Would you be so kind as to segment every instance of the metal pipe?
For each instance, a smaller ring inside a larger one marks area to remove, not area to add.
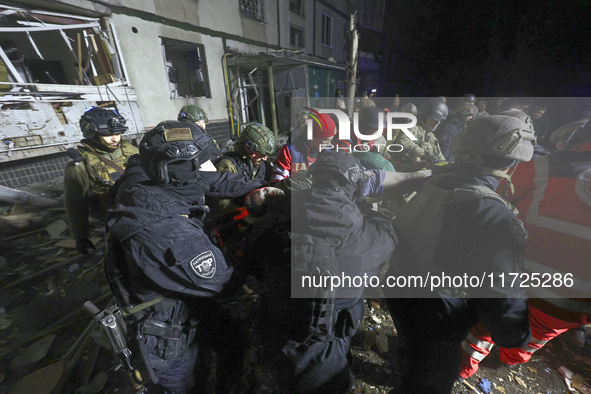
[[[3,61],[6,66],[9,70],[15,80],[19,83],[23,83],[25,82],[12,63],[2,48],[0,46],[0,57]]]
[[[86,24],[64,25],[48,25],[42,26],[20,27],[4,27],[0,28],[0,33],[18,33],[33,32],[48,31],[67,30],[82,29],[91,28],[95,27],[100,28],[100,23],[88,23]]]
[[[278,137],[277,115],[276,106],[276,101],[274,83],[274,78],[272,62],[269,62],[268,69],[269,88],[270,98],[271,109],[272,127],[273,132],[276,140]]]
[[[233,136],[239,134],[234,132],[234,123],[233,112],[232,99],[231,95],[230,86],[229,73],[227,67],[227,56],[234,56],[233,54],[225,53],[222,58],[223,66],[223,70],[225,78],[226,84],[227,99],[228,105],[227,105],[229,116],[231,127],[231,135]]]

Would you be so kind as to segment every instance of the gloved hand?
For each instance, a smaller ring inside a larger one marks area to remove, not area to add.
[[[436,156],[426,152],[420,159],[424,161],[426,161],[431,164],[435,164],[440,162],[440,161]]]
[[[76,247],[79,253],[83,255],[88,255],[90,249],[95,250],[96,248],[92,242],[87,238],[82,238],[84,239],[76,240]]]

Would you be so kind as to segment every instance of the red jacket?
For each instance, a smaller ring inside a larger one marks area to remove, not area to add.
[[[303,143],[299,144],[291,144],[291,143],[283,146],[280,150],[277,158],[274,162],[274,168],[272,180],[281,180],[288,177],[294,173],[308,170],[309,166],[317,160],[309,156],[310,150],[307,144]]]
[[[520,163],[512,177],[515,188],[515,194],[507,199],[520,211],[518,217],[524,222],[529,234],[525,247],[525,270],[530,273],[539,273],[540,284],[531,280],[527,284],[531,286],[527,289],[534,298],[530,303],[552,316],[568,321],[591,322],[591,142],[578,151],[559,151],[526,163]],[[571,273],[574,281],[572,287],[565,286],[565,275]]]

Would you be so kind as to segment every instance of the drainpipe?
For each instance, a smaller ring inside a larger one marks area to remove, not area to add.
[[[277,26],[278,38],[278,42],[277,46],[281,48],[281,39],[280,20],[280,3],[282,2],[277,2]]]
[[[277,115],[276,108],[275,92],[274,85],[274,80],[272,62],[269,62],[267,67],[268,73],[269,85],[270,101],[271,107],[272,129],[276,140],[278,137]]]

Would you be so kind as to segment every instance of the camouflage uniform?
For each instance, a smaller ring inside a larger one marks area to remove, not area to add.
[[[74,239],[79,240],[88,238],[89,234],[88,224],[89,213],[102,220],[106,217],[106,212],[109,207],[108,198],[111,187],[120,176],[115,169],[101,161],[98,156],[104,157],[125,169],[127,160],[139,150],[129,142],[123,141],[116,150],[99,149],[96,143],[84,139],[77,149],[81,156],[82,161],[72,161],[68,163],[65,170],[64,185],[65,206],[69,224]]]
[[[259,167],[254,167],[250,157],[254,157],[255,154],[269,156],[275,152],[276,142],[272,131],[265,126],[260,124],[254,124],[246,127],[235,145],[235,152],[227,152],[214,163],[218,172],[230,172],[247,176],[251,179],[263,180],[267,182],[271,181],[272,171],[272,165],[264,160]],[[220,199],[217,205],[217,213],[226,213],[242,206],[242,200],[228,199]]]
[[[395,143],[400,145],[403,147],[403,151],[397,154],[390,153],[390,158],[404,156],[404,161],[411,161],[417,158],[421,158],[426,152],[437,157],[441,163],[448,163],[443,155],[437,139],[433,133],[428,131],[420,125],[416,125],[408,130],[418,139],[415,141],[411,140],[406,134],[398,130],[394,131],[399,133],[395,139]]]

